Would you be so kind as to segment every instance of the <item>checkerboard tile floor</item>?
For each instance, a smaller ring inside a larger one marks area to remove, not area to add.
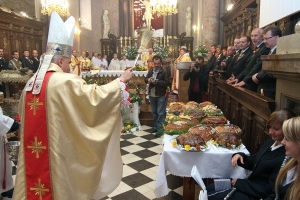
[[[123,177],[119,186],[110,194],[101,200],[143,200],[156,199],[156,198],[153,192],[156,178],[156,174],[162,149],[162,138],[155,138],[151,127],[145,126],[141,126],[142,131],[135,132],[132,134],[122,135],[120,139],[121,152],[123,163]],[[168,173],[167,178],[169,190],[169,194],[163,198],[159,198],[159,200],[176,200],[182,199],[183,187],[183,179],[180,177],[172,175]],[[15,179],[16,169],[16,162],[13,163],[13,176]]]

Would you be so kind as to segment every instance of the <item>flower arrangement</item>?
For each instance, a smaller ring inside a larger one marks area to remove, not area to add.
[[[135,89],[135,93],[129,92],[130,103],[133,103],[138,102],[139,106],[142,104],[142,99],[140,95],[140,91],[142,90],[142,85],[140,83],[136,83],[132,82],[134,83],[129,82],[129,86],[130,88],[134,88]]]
[[[136,64],[134,69],[132,70],[137,71],[147,71],[148,70],[146,66],[142,66],[138,64]]]
[[[204,56],[202,57],[207,58],[207,56],[208,50],[207,50],[205,45],[202,43],[200,43],[196,48],[194,51],[194,57],[200,56]]]
[[[153,49],[153,50],[156,56],[157,55],[158,55],[162,57],[163,58],[164,58],[168,57],[170,53],[168,47],[160,46],[155,46]]]
[[[132,132],[136,131],[140,130],[139,129],[136,123],[135,123],[130,120],[124,120],[123,122],[123,126],[121,132],[123,134],[132,134]]]
[[[138,50],[136,46],[127,46],[125,47],[124,48],[124,49],[122,53],[124,56],[125,54],[128,59],[132,59],[136,58],[137,52]]]
[[[98,85],[98,86],[107,84],[109,81],[105,78],[104,77],[100,77],[96,74],[97,75],[92,75],[88,73],[87,74],[87,75],[82,77],[82,79],[86,81],[87,84],[94,84]]]

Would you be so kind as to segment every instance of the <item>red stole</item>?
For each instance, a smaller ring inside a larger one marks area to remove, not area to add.
[[[49,79],[53,72],[47,72],[45,76],[40,94],[36,95],[32,95],[32,91],[26,92],[25,118],[24,125],[24,135],[22,139],[24,140],[25,167],[26,181],[26,193],[27,199],[34,200],[51,200],[52,198],[51,178],[50,169],[50,162],[48,138],[47,126],[46,109],[46,89]]]

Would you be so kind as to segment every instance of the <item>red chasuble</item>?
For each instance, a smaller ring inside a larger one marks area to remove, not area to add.
[[[46,90],[48,81],[53,72],[47,72],[45,76],[40,94],[36,95],[32,94],[32,90],[26,93],[25,119],[24,124],[24,142],[26,182],[27,187],[26,192],[27,199],[32,200],[51,200],[52,198],[51,178],[50,169],[50,163],[47,127],[46,106]]]

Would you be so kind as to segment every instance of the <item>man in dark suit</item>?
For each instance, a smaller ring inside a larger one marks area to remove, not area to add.
[[[8,64],[4,58],[4,56],[3,58],[4,52],[2,48],[0,48],[0,71],[4,70],[8,70]],[[1,80],[0,82],[0,91],[4,93],[4,97],[6,97],[5,90],[5,85]]]
[[[33,50],[32,52],[32,56],[31,59],[33,62],[33,68],[31,70],[35,73],[37,70],[39,66],[40,61],[39,60],[38,55],[38,51],[37,50]]]
[[[231,61],[232,61],[234,56],[235,50],[234,46],[229,46],[227,47],[227,51],[226,55],[227,55],[225,59],[226,60],[223,60],[220,64],[221,68],[225,71],[227,70],[227,67]]]
[[[261,55],[266,55],[268,54],[270,49],[267,48],[264,43],[262,38],[262,34],[263,30],[259,28],[255,28],[252,32],[251,34],[251,38],[252,42],[255,46],[255,50],[254,51],[251,59],[244,70],[242,72],[235,80],[236,82],[234,86],[237,87],[242,87],[244,86],[245,88],[255,92],[257,91],[257,84],[253,82],[252,77],[254,74],[259,72],[262,68],[262,62],[260,58]]]
[[[240,38],[240,43],[241,51],[239,55],[236,60],[232,69],[232,76],[228,82],[226,82],[230,84],[235,83],[235,78],[239,76],[239,74],[243,71],[250,60],[251,57],[253,53],[251,47],[250,49],[251,43],[251,38],[248,36],[244,36]]]
[[[33,62],[30,58],[29,56],[29,52],[28,50],[24,50],[23,53],[23,57],[21,58],[22,66],[23,68],[27,68],[32,69],[34,68]]]
[[[216,49],[216,45],[212,45],[210,48],[211,54],[211,56],[206,65],[207,69],[210,71],[212,70],[215,65],[217,57],[216,59],[215,55]]]
[[[258,84],[258,88],[257,91],[258,93],[275,100],[276,84],[276,78],[273,77],[273,75],[263,70],[262,70],[252,76],[252,80],[257,84]],[[264,29],[263,34],[263,39],[266,46],[266,47],[270,49],[269,54],[269,55],[276,54],[277,43],[277,39],[282,36],[282,33],[279,27],[273,25]]]
[[[232,69],[236,60],[239,55],[241,51],[240,46],[240,38],[235,38],[234,41],[234,47],[235,51],[232,58],[232,61],[227,64],[229,65],[226,65],[226,78],[229,79],[232,75]]]

